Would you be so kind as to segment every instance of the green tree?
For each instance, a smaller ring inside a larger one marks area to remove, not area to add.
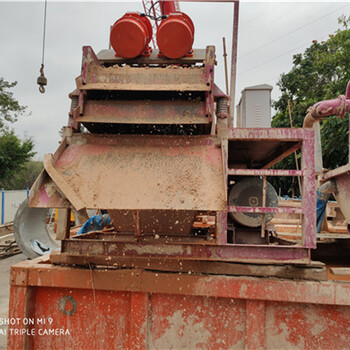
[[[24,114],[26,110],[26,107],[20,105],[18,101],[13,97],[13,92],[9,90],[16,86],[17,82],[10,83],[1,78],[0,79],[0,186],[4,186],[8,183],[10,183],[19,172],[24,171],[26,165],[35,152],[33,151],[34,145],[33,141],[30,139],[22,141],[15,135],[14,131],[10,129],[9,125],[17,121],[18,117]]]
[[[20,105],[18,101],[13,97],[13,92],[9,90],[17,85],[17,82],[10,83],[6,81],[0,77],[0,131],[6,127],[6,122],[14,123],[20,115],[23,115],[26,110],[26,107]]]
[[[18,181],[13,185],[13,189],[21,189],[30,188],[39,175],[43,169],[44,168],[43,163],[42,161],[36,161],[30,160],[25,166],[24,170],[20,173],[18,177]]]
[[[43,163],[40,161],[35,161],[31,160],[23,165],[22,169],[17,171],[10,177],[5,178],[0,184],[0,188],[5,188],[8,190],[22,190],[31,187],[43,168]]]
[[[32,151],[34,146],[33,141],[30,139],[22,142],[14,133],[13,131],[3,131],[0,135],[0,185],[10,183],[13,178],[18,172],[23,171],[26,164],[35,153]]]
[[[38,176],[43,169],[43,162],[31,160],[24,164],[22,168],[14,173],[13,176],[7,178],[0,183],[0,188],[5,188],[8,190],[22,190],[31,187]]]
[[[272,121],[272,127],[290,127],[288,111],[288,100],[291,104],[293,126],[301,128],[308,108],[319,101],[335,98],[345,93],[347,83],[350,79],[350,17],[341,16],[338,23],[343,26],[333,35],[329,35],[328,40],[320,42],[314,40],[309,48],[302,54],[293,55],[293,66],[290,72],[281,75],[277,84],[281,91],[281,97],[272,103],[276,113]],[[321,134],[324,168],[333,169],[348,162],[348,140],[349,128],[348,115],[343,119],[334,116],[324,119],[321,123]],[[274,185],[282,190],[282,194],[291,194],[292,178],[275,180]],[[278,164],[278,168],[295,168],[294,154]],[[295,192],[297,192],[297,183],[294,179]]]

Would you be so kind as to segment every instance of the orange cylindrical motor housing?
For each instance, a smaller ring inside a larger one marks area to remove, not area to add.
[[[180,12],[173,12],[166,17],[161,23],[158,28],[157,33],[157,43],[160,51],[164,56],[175,59],[182,57],[189,53],[192,49],[194,38],[194,26],[192,21],[189,16],[184,13]]]
[[[148,18],[137,12],[129,12],[115,22],[111,30],[110,37],[110,42],[112,47],[116,53],[117,56],[128,58],[135,58],[148,50],[148,45],[152,37],[152,26]]]

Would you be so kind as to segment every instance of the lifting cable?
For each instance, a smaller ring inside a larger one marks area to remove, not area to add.
[[[46,31],[46,27],[47,7],[47,0],[45,0],[44,15],[43,35],[42,50],[42,59],[40,71],[40,75],[37,79],[37,83],[39,86],[39,90],[41,93],[45,93],[45,87],[43,87],[47,85],[47,79],[44,74],[44,65],[45,49]]]

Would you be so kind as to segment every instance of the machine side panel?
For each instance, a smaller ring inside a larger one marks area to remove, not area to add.
[[[147,210],[147,209],[170,210],[206,210],[221,211],[226,209],[226,193],[223,180],[222,158],[221,149],[215,145],[213,139],[206,137],[193,138],[164,136],[125,136],[124,137],[88,140],[83,138],[68,146],[54,165],[55,178],[60,181],[56,185],[72,204],[77,203],[83,207],[90,208]]]

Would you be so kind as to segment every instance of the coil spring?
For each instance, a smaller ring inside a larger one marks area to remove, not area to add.
[[[71,101],[70,112],[72,112],[78,105],[79,100],[79,96],[77,96],[73,95],[72,97],[71,95]]]
[[[217,112],[216,114],[218,118],[226,118],[228,115],[228,101],[226,97],[220,97],[222,98],[218,98],[217,103]]]

